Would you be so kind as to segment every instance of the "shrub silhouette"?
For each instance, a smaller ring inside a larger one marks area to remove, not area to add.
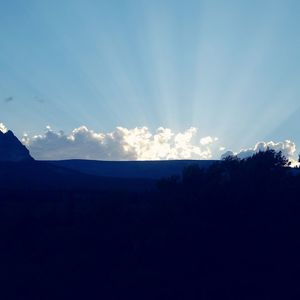
[[[209,189],[214,189],[215,192],[222,187],[230,188],[233,184],[236,192],[246,186],[255,185],[256,188],[269,184],[275,183],[279,184],[284,184],[286,177],[290,175],[289,172],[290,162],[283,154],[272,149],[268,149],[265,151],[261,151],[248,158],[240,159],[235,156],[229,156],[220,161],[216,162],[206,169],[201,169],[197,164],[193,164],[185,168],[182,173],[181,179],[173,177],[162,179],[157,186],[162,190],[166,189],[171,190],[175,190],[182,189],[186,192],[194,192],[199,191],[203,194]]]

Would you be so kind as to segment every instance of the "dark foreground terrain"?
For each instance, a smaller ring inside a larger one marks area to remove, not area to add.
[[[181,175],[158,180],[147,178],[111,178],[78,172],[65,166],[31,161],[19,163],[0,162],[0,299],[206,299],[300,299],[300,177],[287,167],[287,162],[281,155],[271,151],[259,153],[250,159],[240,161],[236,157],[213,163],[204,169],[195,164],[185,167]]]

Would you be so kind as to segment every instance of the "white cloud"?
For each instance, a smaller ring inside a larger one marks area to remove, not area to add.
[[[241,159],[247,158],[252,156],[260,151],[266,151],[267,149],[271,149],[276,151],[277,152],[281,151],[283,155],[284,156],[291,161],[292,165],[296,165],[297,164],[296,151],[296,147],[295,143],[289,140],[284,140],[286,141],[276,143],[272,141],[266,142],[259,142],[252,148],[246,149],[242,149],[238,152],[235,153],[231,151],[228,151],[221,156],[221,158],[224,158],[228,156],[236,156]]]
[[[201,146],[202,145],[209,145],[213,143],[219,139],[217,138],[213,138],[210,136],[206,136],[208,137],[204,137],[200,139]]]
[[[2,123],[0,123],[0,131],[4,133],[8,131],[7,130],[6,126]]]
[[[221,155],[221,159],[224,159],[228,157],[237,155],[237,153],[233,153],[235,152],[228,150],[230,151],[227,151],[223,154]]]
[[[38,135],[31,137],[24,135],[22,141],[29,149],[32,155],[37,159],[70,159],[74,158],[104,160],[151,160],[174,159],[210,159],[213,155],[210,147],[218,138],[208,137],[204,138],[205,143],[197,143],[197,129],[192,127],[183,132],[174,132],[170,129],[161,127],[152,133],[147,127],[140,127],[129,129],[122,127],[118,127],[112,132],[107,133],[95,132],[84,126],[74,129],[69,135],[62,132],[55,132],[48,126],[46,132],[42,135]]]

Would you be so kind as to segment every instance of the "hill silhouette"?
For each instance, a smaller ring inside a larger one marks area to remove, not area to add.
[[[30,160],[18,162],[6,161],[0,163],[0,261],[1,295],[3,299],[194,299],[298,299],[300,295],[299,281],[300,263],[300,204],[299,199],[300,175],[290,168],[288,160],[279,152],[268,150],[246,159],[231,157],[204,166],[196,162],[172,162],[137,164],[126,163],[119,168],[118,163],[89,162],[85,161],[43,162]],[[156,169],[160,176],[152,177]],[[111,176],[98,176],[111,172]],[[166,178],[158,179],[162,174],[166,174]],[[122,178],[115,176],[119,172]]]
[[[49,161],[49,163],[57,166],[66,168],[86,174],[107,177],[130,178],[139,178],[158,179],[174,175],[180,176],[184,168],[192,164],[196,164],[201,168],[207,168],[215,162],[211,160],[179,160],[157,161],[104,161],[82,160],[63,160],[61,161]]]

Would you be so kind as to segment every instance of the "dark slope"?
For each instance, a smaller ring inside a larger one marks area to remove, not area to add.
[[[5,133],[4,134],[1,130],[0,133],[0,161],[32,161],[33,159],[30,155],[29,151],[28,150],[18,139],[13,133],[13,132],[9,130]]]
[[[82,160],[64,160],[60,161],[52,161],[46,162],[58,166],[81,172],[86,174],[109,177],[128,178],[146,178],[157,179],[174,175],[181,175],[183,168],[192,164],[196,164],[201,167],[206,168],[211,165],[214,161],[204,160],[180,160],[158,161],[104,161]]]
[[[140,190],[155,187],[155,181],[147,179],[139,179],[111,178],[99,176],[89,175],[58,166],[36,161],[29,161],[27,162],[0,162],[0,188],[2,191],[7,190],[25,190],[29,191],[36,190],[48,190],[52,189],[59,190],[70,190],[74,191],[79,190],[90,190],[94,191],[99,190],[124,190]]]

